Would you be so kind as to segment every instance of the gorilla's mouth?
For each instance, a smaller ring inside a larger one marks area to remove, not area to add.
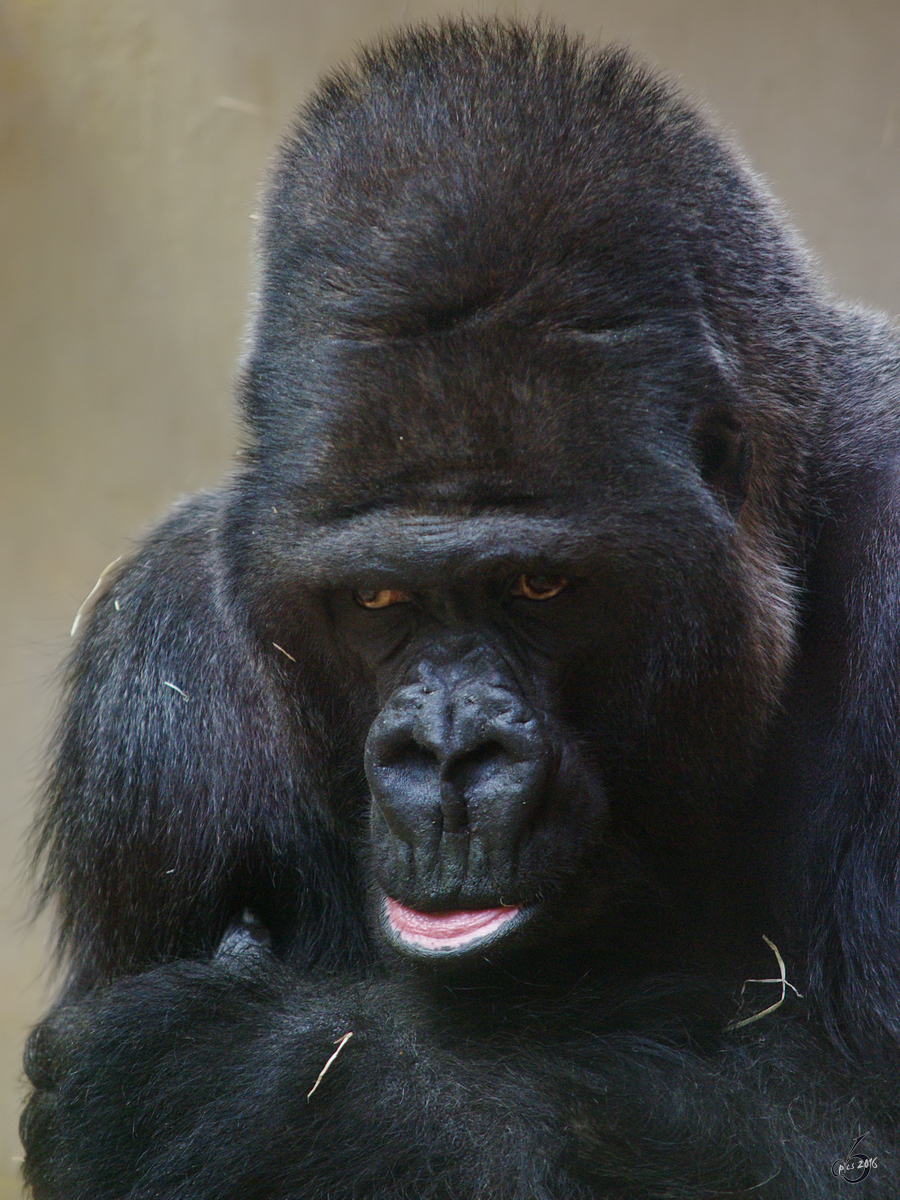
[[[410,908],[387,895],[384,904],[384,926],[392,942],[406,951],[448,954],[459,954],[493,941],[510,932],[526,918],[527,910],[519,905],[509,905],[473,910],[462,910],[427,913]]]

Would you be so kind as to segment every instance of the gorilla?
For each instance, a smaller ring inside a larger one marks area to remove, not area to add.
[[[747,1196],[778,1200],[900,1196],[900,350],[888,322],[833,299],[769,195],[736,152],[671,87],[617,49],[593,49],[549,25],[460,20],[392,35],[320,85],[281,147],[263,207],[259,296],[239,386],[247,448],[222,489],[187,500],[111,576],[75,649],[36,844],[44,900],[56,903],[66,988],[27,1046],[26,1179],[36,1200],[686,1200]]]

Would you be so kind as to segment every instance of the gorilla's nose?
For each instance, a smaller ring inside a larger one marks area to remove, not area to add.
[[[447,688],[419,682],[396,691],[372,726],[366,744],[365,765],[372,796],[394,836],[413,847],[433,846],[445,835],[464,834],[478,840],[491,857],[509,855],[546,793],[554,756],[541,722],[520,696],[503,687],[471,680]]]

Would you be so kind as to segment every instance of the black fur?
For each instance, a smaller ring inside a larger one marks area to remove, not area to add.
[[[282,150],[265,207],[259,306],[242,391],[249,446],[240,472],[217,493],[188,501],[149,537],[99,601],[75,654],[38,845],[71,976],[60,1004],[30,1040],[26,1065],[35,1089],[23,1118],[27,1178],[38,1200],[327,1200],[544,1200],[838,1196],[860,1174],[859,1195],[896,1200],[900,1141],[900,738],[900,362],[889,325],[831,300],[768,196],[732,150],[672,90],[617,51],[591,51],[558,32],[490,22],[414,30],[388,41],[321,85]],[[419,914],[520,906],[493,940],[422,949],[385,916],[384,892]]]

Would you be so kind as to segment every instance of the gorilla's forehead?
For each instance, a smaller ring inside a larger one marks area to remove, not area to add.
[[[285,438],[280,468],[306,515],[327,521],[336,511],[360,512],[373,506],[460,503],[540,505],[542,512],[554,514],[557,497],[582,509],[586,495],[628,499],[685,482],[677,477],[692,472],[687,430],[692,406],[722,386],[713,359],[683,318],[602,332],[525,330],[497,321],[438,338],[332,345],[316,375],[317,389],[300,417],[301,437]]]

